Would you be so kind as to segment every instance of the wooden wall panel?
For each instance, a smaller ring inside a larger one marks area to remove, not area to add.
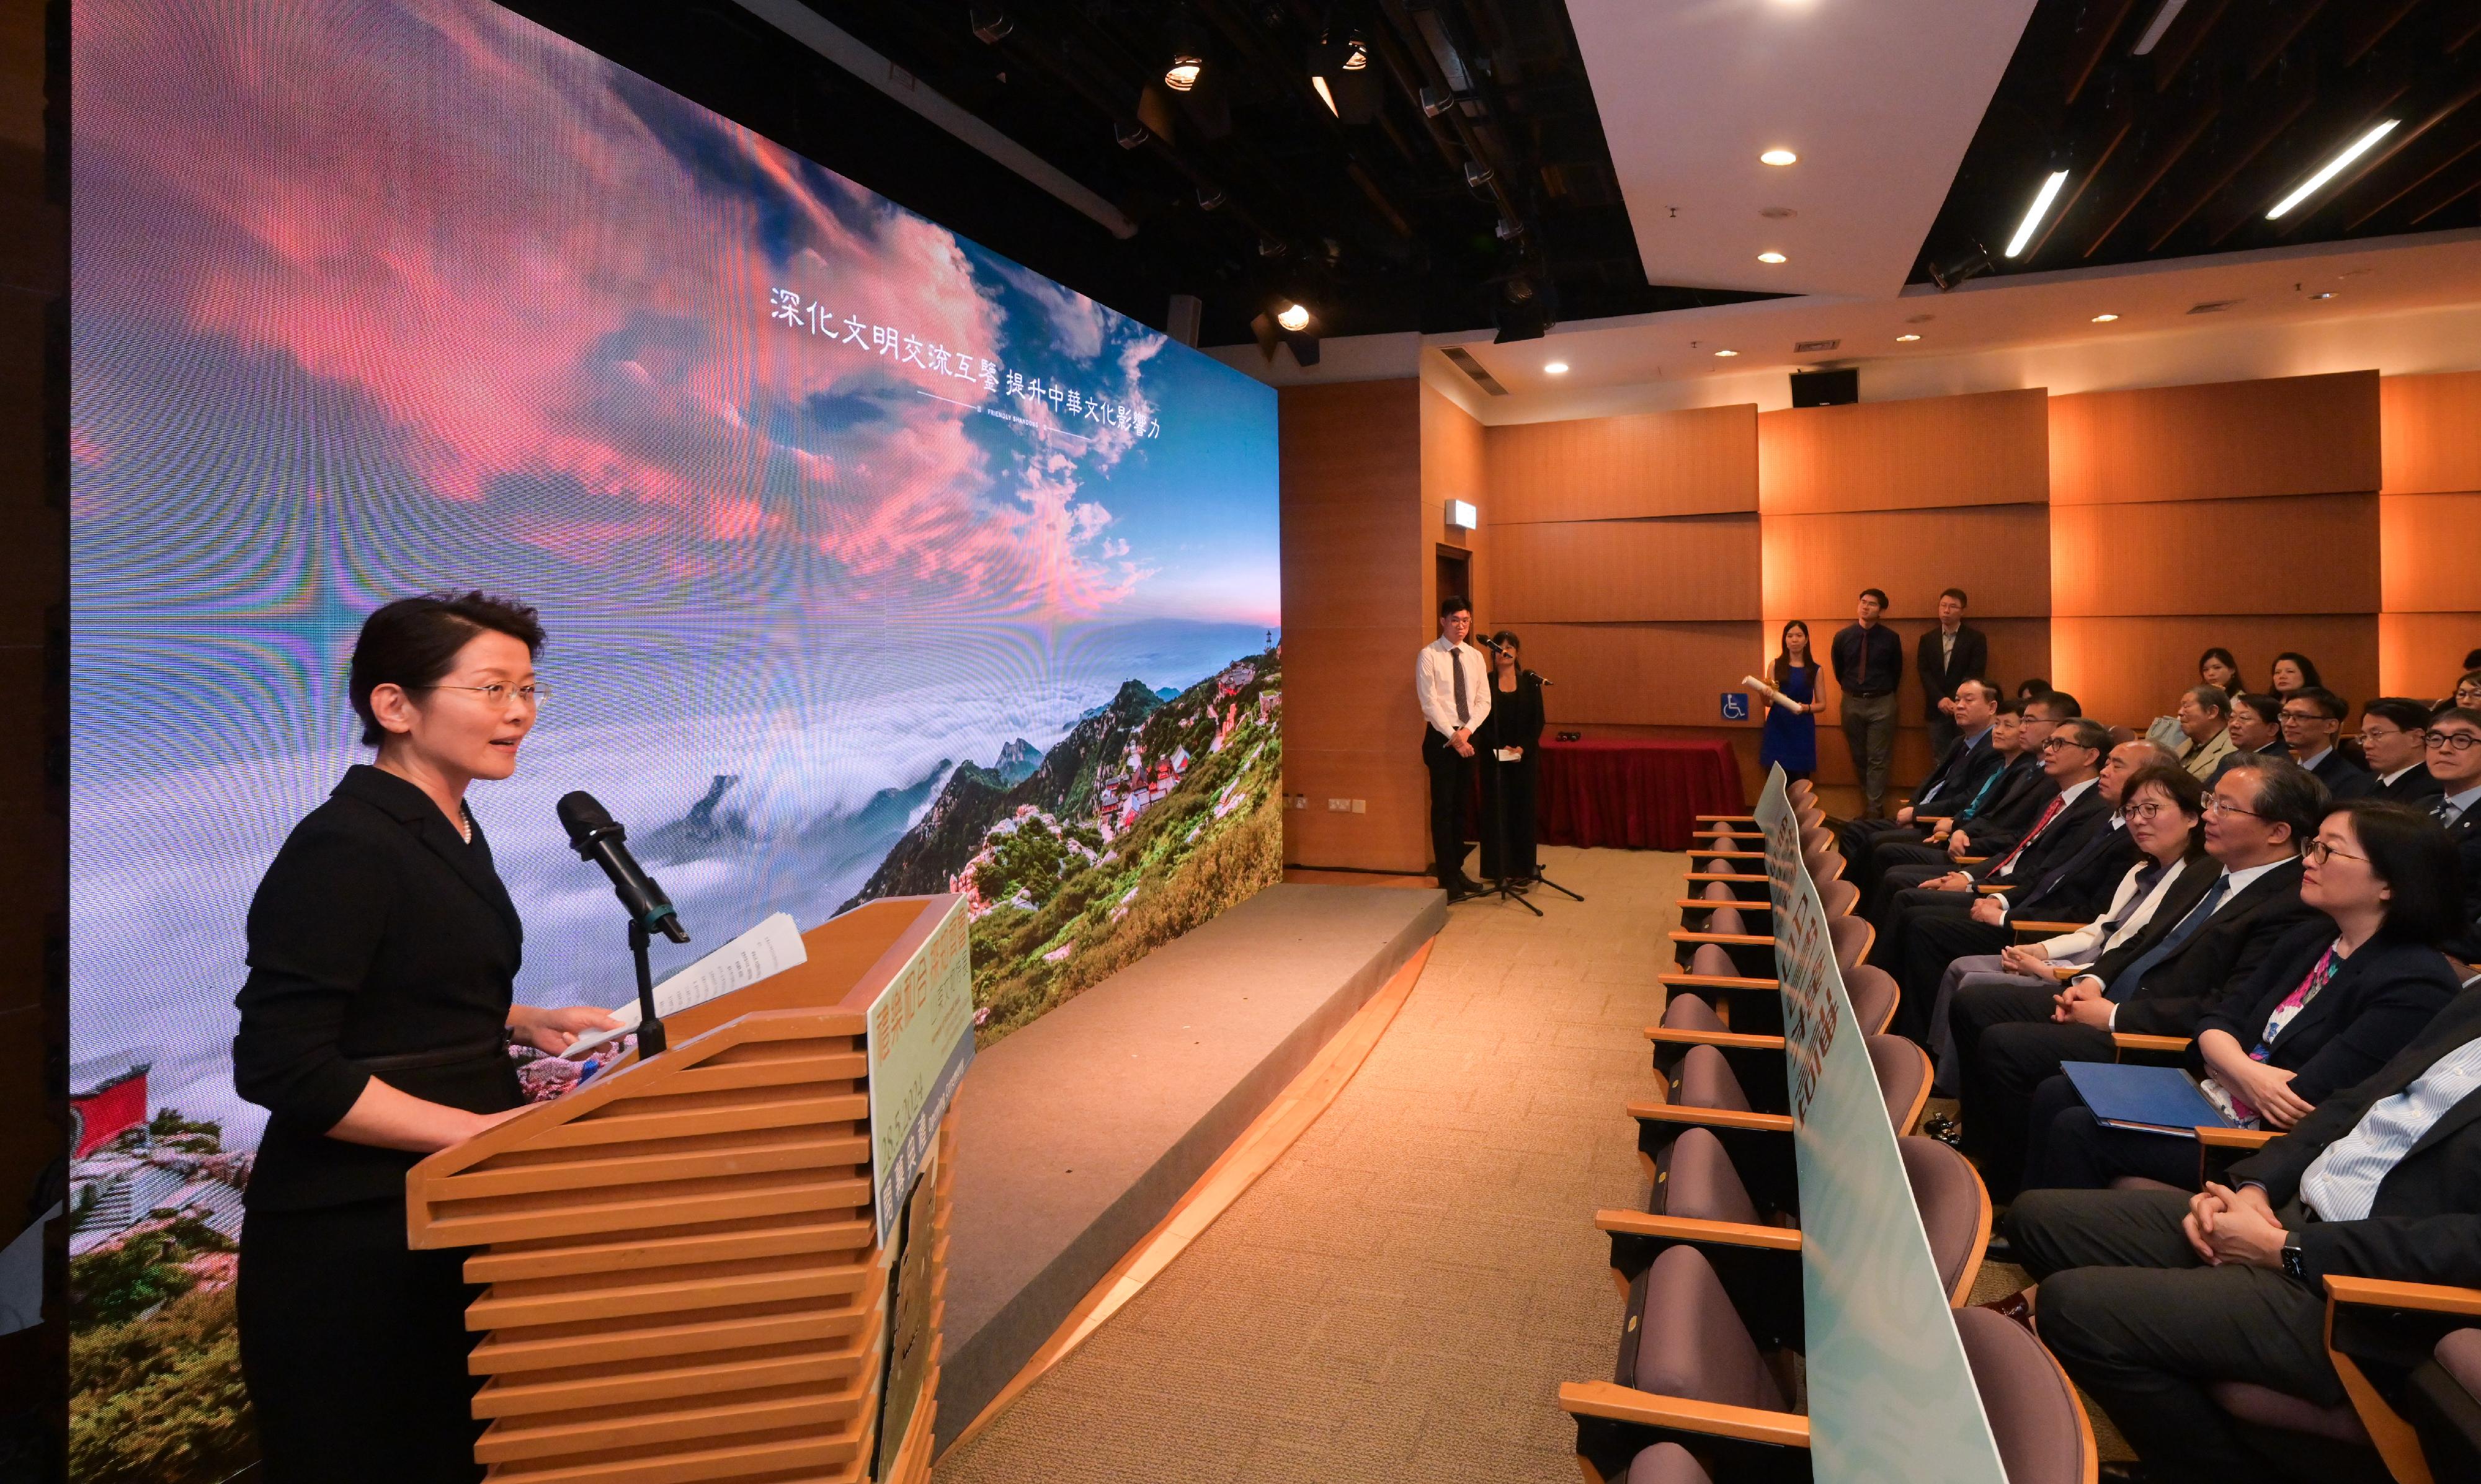
[[[2384,693],[2433,700],[2449,696],[2463,672],[2462,658],[2481,644],[2481,613],[2387,612],[2379,615],[2379,679]]]
[[[2441,375],[2386,377],[2379,383],[2383,491],[2389,495],[2481,491],[2481,371]]]
[[[2059,617],[2052,620],[2053,684],[2077,695],[2086,712],[2109,722],[2141,728],[2154,716],[2172,712],[2181,691],[2196,683],[2197,658],[2210,645],[2233,650],[2248,687],[2263,690],[2274,655],[2285,651],[2300,651],[2316,664],[2327,686],[2356,705],[2379,692],[2378,621],[2376,614],[2228,614],[2220,615]]]
[[[2372,371],[2319,376],[2070,395],[2049,399],[2050,500],[2054,506],[2142,503],[2376,490],[2380,482],[2379,377]]]
[[[1413,872],[1427,864],[1425,779],[1417,749],[1422,723],[1411,688],[1413,655],[1435,632],[1426,611],[1434,565],[1423,513],[1423,406],[1418,380],[1403,380],[1287,388],[1279,393],[1288,794],[1310,795],[1313,808],[1286,811],[1286,862]],[[1363,797],[1366,814],[1329,813],[1327,797]]]
[[[1449,527],[1446,523],[1446,502],[1451,498],[1485,504],[1487,471],[1483,425],[1428,385],[1421,386],[1421,504],[1424,552],[1434,552],[1437,546],[1460,547],[1473,554],[1469,562],[1470,590],[1463,595],[1479,607],[1488,565],[1480,554],[1486,543],[1480,531]],[[1425,623],[1435,621],[1437,563],[1425,555],[1421,564],[1425,575],[1423,608]]]
[[[1759,416],[1759,506],[1767,515],[2041,503],[2049,477],[2044,390],[2033,389],[1768,412]]]
[[[1754,510],[1758,464],[1757,410],[1753,404],[1684,411],[1497,427],[1487,430],[1488,499],[1479,503],[1484,526],[1535,521],[1606,519]]]
[[[2103,616],[2144,613],[2369,613],[2378,611],[2380,587],[2378,496],[2361,493],[2257,499],[2057,507],[2050,511],[2052,612],[2061,616]]]
[[[1874,586],[1888,593],[1893,615],[1933,616],[1938,592],[1951,585],[1968,590],[1974,618],[2037,617],[2049,613],[2050,545],[2046,509],[2037,505],[1970,506],[1937,510],[1874,511],[1789,516],[1767,515],[1762,524],[1763,609],[1767,615],[1806,617],[1812,624],[1849,622],[1860,589]]]
[[[1693,621],[1756,616],[1759,611],[1759,518],[1753,513],[1654,520],[1543,522],[1495,527],[1489,531],[1492,574],[1486,614],[1490,624],[1548,621]]]
[[[1528,624],[1521,630],[1527,664],[1555,681],[1546,699],[1546,713],[1560,725],[1602,723],[1721,727],[1720,695],[1763,662],[1766,651],[1759,622],[1748,620],[1706,623]]]
[[[2377,534],[2383,575],[2384,611],[2393,612],[2481,612],[2481,492],[2380,496]]]

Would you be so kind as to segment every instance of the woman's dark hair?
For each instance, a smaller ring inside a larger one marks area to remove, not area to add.
[[[2277,655],[2269,666],[2269,689],[2273,688],[2271,678],[2273,666],[2289,660],[2297,666],[2302,675],[2304,688],[2317,688],[2322,686],[2322,679],[2314,664],[2307,657],[2299,653],[2286,651]]]
[[[2219,661],[2231,669],[2235,679],[2241,671],[2235,658],[2229,649],[2221,646],[2211,646],[2199,657],[2198,669],[2202,680],[2204,668],[2208,662]]]
[[[2177,763],[2155,763],[2137,769],[2122,786],[2121,797],[2123,810],[2135,802],[2138,791],[2149,784],[2163,791],[2192,821],[2184,856],[2193,859],[2204,852],[2203,807],[2204,784]]]
[[[2390,938],[2436,947],[2453,938],[2462,928],[2463,881],[2460,856],[2451,837],[2425,812],[2401,802],[2364,797],[2345,801],[2326,816],[2344,815],[2374,875],[2391,890],[2380,933]]]
[[[2481,671],[2481,648],[2476,648],[2468,652],[2464,662],[2467,671]]]
[[[1818,664],[1810,629],[1804,620],[1790,619],[1784,624],[1779,636],[1779,650],[1770,666],[1770,681],[1780,690],[1788,682],[1789,660],[1787,639],[1790,631],[1796,627],[1801,631],[1807,643],[1804,667],[1815,669]]]
[[[433,684],[453,668],[456,657],[472,638],[484,632],[496,632],[520,639],[532,654],[538,654],[546,637],[534,608],[508,598],[472,590],[460,594],[445,590],[392,602],[372,612],[359,630],[349,666],[349,698],[363,724],[361,742],[378,747],[388,735],[377,720],[370,701],[377,686],[392,684],[409,691]]]
[[[1502,629],[1491,637],[1493,641],[1512,651],[1521,651],[1522,643],[1520,637],[1512,630]],[[1496,672],[1497,657],[1493,655],[1491,664],[1492,671]]]

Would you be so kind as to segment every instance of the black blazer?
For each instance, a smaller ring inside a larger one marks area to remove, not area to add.
[[[2423,807],[2443,794],[2443,786],[2431,774],[2425,764],[2416,764],[2390,783],[2380,782],[2373,773],[2368,796]]]
[[[1959,810],[1973,797],[1980,784],[2007,763],[1993,747],[1988,730],[1976,739],[1956,738],[1933,770],[1912,791],[1911,801],[1919,811],[1934,817]],[[1923,801],[1934,788],[1938,791],[1936,797]]]
[[[2259,756],[2270,756],[2286,757],[2290,755],[2287,745],[2279,739],[2254,750],[2236,748],[2219,763],[2207,784],[2217,782],[2222,775],[2248,759]]]
[[[1924,696],[1924,719],[1933,721],[1939,718],[1938,701],[1952,697],[1965,680],[1985,679],[1988,666],[1986,635],[1966,623],[1958,627],[1951,662],[1942,663],[1939,628],[1935,624],[1917,641],[1916,669],[1921,681]]]
[[[2307,1222],[2294,1232],[2312,1289],[2332,1273],[2447,1285],[2481,1285],[2481,1090],[2457,1102],[2416,1141],[2380,1183],[2367,1219]],[[2298,1197],[2301,1178],[2325,1147],[2351,1132],[2373,1105],[2405,1089],[2442,1056],[2481,1035],[2481,991],[2460,993],[2416,1040],[2372,1076],[2326,1100],[2291,1131],[2230,1168],[2230,1184],[2258,1183],[2277,1209]]]
[[[1980,836],[1968,831],[1976,853],[1988,849],[1988,855],[1970,872],[1977,883],[2032,883],[2039,880],[2048,871],[2074,858],[2091,839],[2095,829],[2106,827],[2110,808],[2102,798],[2098,782],[2085,788],[2078,797],[2067,805],[2024,849],[2007,877],[1997,876],[1997,870],[2015,846],[2012,843],[2002,849],[1985,846]],[[2020,839],[2030,831],[2050,805],[2047,797],[2019,834]]]
[[[2468,964],[2481,963],[2481,803],[2477,803],[2459,817],[2448,832],[2457,848],[2462,872],[2464,935],[2445,946],[2447,952]]]
[[[2313,1105],[2372,1075],[2415,1038],[2458,993],[2458,981],[2438,949],[2380,937],[2371,940],[2338,965],[2335,976],[2285,1028],[2269,1049],[2266,1064],[2294,1072],[2291,1089]],[[2273,1011],[2296,989],[2335,940],[2335,925],[2321,915],[2285,935],[2271,950],[2249,980],[2198,1020],[2197,1032],[2218,1028],[2234,1037],[2245,1051],[2256,1047]],[[2191,1065],[2203,1072],[2203,1058],[2191,1050]]]
[[[2111,828],[2106,818],[2076,853],[2053,866],[2010,896],[2009,918],[2035,921],[2090,921],[2100,916],[2109,903],[2123,878],[2141,853],[2127,828]]]
[[[2331,748],[2311,771],[2327,787],[2331,799],[2339,802],[2361,796],[2369,792],[2374,783],[2373,775],[2350,761],[2338,746]]]
[[[2116,1012],[2114,1030],[2180,1036],[2192,1035],[2201,1017],[2228,993],[2248,982],[2278,942],[2296,926],[2323,918],[2300,899],[2301,866],[2296,857],[2273,869],[2220,904],[2216,913],[2153,967]],[[2220,872],[2198,872],[2193,894],[2186,876],[2172,890],[2182,902],[2175,913],[2169,900],[2135,939],[2103,957],[2094,970],[2106,985],[2127,966],[2162,940],[2221,875]]]
[[[1501,747],[1519,746],[1526,752],[1519,767],[1534,764],[1545,720],[1542,690],[1537,681],[1520,671],[1516,689],[1512,691],[1499,690],[1495,674],[1491,679],[1489,692],[1493,707],[1476,736],[1476,755],[1485,765],[1495,764],[1494,750]]]
[[[370,766],[357,766],[290,834],[256,892],[248,917],[248,976],[236,1000],[242,1020],[233,1049],[236,1089],[271,1112],[246,1197],[251,1210],[300,1210],[403,1195],[405,1174],[418,1156],[326,1137],[375,1075],[411,1095],[479,1112],[502,1111],[524,1102],[506,1047],[505,1027],[522,953],[522,923],[498,876],[479,823],[470,846],[420,788]]]
[[[1968,834],[1974,854],[2002,854],[2022,838],[2058,792],[2042,769],[2039,755],[2024,754],[2010,764],[2009,776],[2003,776],[1998,789],[1979,812],[1958,817],[1958,826]]]

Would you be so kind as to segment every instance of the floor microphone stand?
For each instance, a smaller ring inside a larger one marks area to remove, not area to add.
[[[666,1031],[655,1005],[649,957],[650,934],[643,923],[633,919],[630,924],[629,939],[634,958],[640,1020],[636,1029],[639,1056],[641,1062],[666,1051]]]
[[[1529,880],[1521,880],[1507,874],[1510,863],[1506,828],[1506,796],[1508,781],[1502,769],[1511,767],[1497,757],[1498,749],[1493,746],[1486,761],[1477,758],[1483,767],[1502,770],[1491,776],[1487,790],[1492,799],[1492,836],[1499,871],[1494,879],[1493,893],[1502,900],[1512,900],[1537,917],[1543,916],[1541,909],[1526,899],[1523,893]]]
[[[1538,794],[1538,775],[1537,771],[1537,797],[1535,809],[1536,822],[1536,847],[1537,855],[1534,872],[1529,881],[1548,887],[1580,902],[1585,900],[1581,896],[1547,877],[1540,869],[1538,839],[1540,808]],[[1538,687],[1553,684],[1548,678],[1541,675],[1538,671],[1523,670],[1520,674],[1531,674]],[[1506,863],[1502,854],[1502,870]],[[1534,761],[1538,769],[1538,756]],[[1505,846],[1502,840],[1502,852]]]

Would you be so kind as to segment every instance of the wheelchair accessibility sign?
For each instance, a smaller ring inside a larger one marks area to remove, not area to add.
[[[1720,705],[1722,720],[1737,721],[1748,719],[1750,714],[1748,695],[1739,691],[1721,692]]]

